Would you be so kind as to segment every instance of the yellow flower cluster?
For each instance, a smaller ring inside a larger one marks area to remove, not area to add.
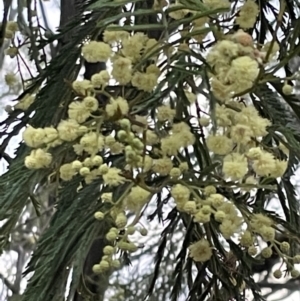
[[[271,153],[266,151],[260,146],[256,147],[262,137],[267,136],[267,127],[271,125],[270,121],[260,116],[254,106],[250,105],[237,106],[231,102],[230,104],[235,105],[239,110],[238,112],[223,105],[221,106],[217,105],[215,116],[217,125],[222,129],[223,134],[209,135],[206,140],[208,149],[215,154],[220,155],[226,155],[223,159],[223,173],[225,178],[229,178],[234,181],[242,181],[246,175],[254,174],[258,177],[266,176],[275,178],[283,176],[287,166],[287,161],[278,159]]]
[[[108,84],[110,79],[110,75],[108,71],[107,70],[103,70],[98,73],[93,75],[92,74],[91,80],[91,84],[92,82],[93,87],[98,88],[103,88]]]
[[[194,11],[186,8],[179,2],[177,0],[176,3],[173,3],[169,5],[169,9],[171,9],[171,12],[169,12],[169,16],[173,19],[178,20],[184,19],[183,18],[190,13],[198,13]],[[210,10],[221,9],[229,10],[230,8],[230,2],[227,0],[203,0],[203,4]],[[202,28],[202,25],[204,25],[206,18],[205,16],[202,20],[195,23],[193,24],[198,28]]]
[[[85,44],[82,48],[82,54],[85,60],[91,63],[104,62],[106,62],[111,56],[112,52],[111,47],[107,44],[103,42],[92,41],[87,44]]]
[[[215,9],[222,8],[229,9],[230,7],[230,2],[227,0],[203,0],[203,3],[210,9]]]
[[[246,1],[243,5],[238,14],[235,21],[241,28],[246,29],[253,27],[254,24],[257,18],[259,11],[259,9],[257,3],[253,0],[246,0]]]
[[[26,156],[25,161],[25,166],[30,169],[39,169],[49,167],[49,166],[51,163],[52,159],[52,155],[44,150],[42,149],[35,149],[37,150],[32,150],[29,156]]]
[[[251,255],[256,254],[255,239],[258,235],[265,241],[276,245],[274,220],[262,214],[246,214],[220,189],[220,185],[228,180],[238,185],[245,184],[255,186],[261,177],[282,177],[287,167],[287,161],[280,159],[262,143],[272,122],[260,116],[256,108],[247,102],[239,103],[231,97],[252,88],[258,77],[265,53],[256,48],[250,35],[241,30],[215,44],[206,56],[211,69],[209,74],[212,91],[222,105],[216,104],[214,112],[207,117],[197,116],[197,124],[190,121],[194,116],[185,112],[182,119],[182,105],[189,106],[197,102],[197,95],[190,91],[193,87],[185,85],[179,102],[166,98],[159,100],[160,105],[140,116],[135,114],[136,104],[154,90],[162,76],[157,63],[161,44],[142,33],[110,30],[104,31],[103,42],[92,41],[82,46],[82,56],[90,63],[111,61],[113,71],[104,70],[92,76],[90,80],[77,80],[72,83],[72,88],[76,95],[71,103],[67,102],[66,116],[55,127],[35,128],[28,126],[23,134],[23,140],[32,150],[25,160],[26,167],[30,169],[48,168],[63,181],[70,181],[76,176],[87,184],[99,180],[99,185],[108,192],[99,195],[99,203],[109,203],[110,208],[107,212],[97,211],[93,217],[101,222],[107,215],[115,224],[105,235],[110,244],[104,247],[102,260],[93,266],[94,273],[101,273],[120,266],[120,262],[116,257],[118,251],[136,252],[139,247],[130,236],[138,232],[142,235],[147,235],[147,230],[136,226],[144,209],[155,194],[164,188],[169,190],[178,211],[187,214],[196,223],[213,225],[226,241],[239,234],[241,246]],[[207,181],[222,180],[204,185],[194,181],[200,171],[193,169],[193,160],[187,163],[182,151],[191,149],[200,141],[195,141],[203,127],[208,127],[212,122],[215,126],[213,134],[209,133],[205,139],[206,132],[202,132],[203,144],[210,152],[210,161],[222,161],[222,167],[213,178],[207,177]],[[213,254],[213,243],[207,234],[202,239],[189,246],[189,256],[198,262],[209,261]],[[256,18],[255,1],[247,0],[236,18],[236,22],[245,29]],[[204,5],[211,9],[230,8],[230,1],[204,0]],[[169,6],[180,9],[170,12],[170,17],[177,20],[184,18],[190,11],[176,3]],[[126,182],[131,182],[117,201],[112,196],[112,190]],[[205,28],[210,19],[202,16],[192,22],[193,29]],[[15,108],[27,109],[34,99],[27,95]],[[72,155],[54,160],[54,148],[60,148]],[[159,180],[163,187],[147,187],[149,178]],[[116,166],[110,157],[116,153],[122,162]],[[288,254],[289,245],[281,244],[279,249]],[[266,257],[273,255],[268,247],[261,254]],[[135,216],[131,225],[127,218],[129,212]],[[102,103],[97,99],[104,94],[108,103]],[[184,52],[189,50],[188,42],[180,48]],[[110,81],[118,84],[118,88],[110,89]],[[247,24],[245,17],[247,12],[252,14]],[[242,224],[247,224],[247,230],[242,232]],[[127,93],[127,86],[136,93]],[[290,88],[284,86],[284,92],[289,93]]]
[[[8,21],[6,25],[5,32],[5,38],[10,39],[12,39],[17,31],[19,30],[17,22],[13,21]]]
[[[111,30],[109,29],[113,29],[114,25],[111,25],[107,27],[103,34],[103,41],[109,44],[114,45],[114,44],[122,41],[128,39],[130,35],[129,32],[120,30],[121,31]]]
[[[251,215],[248,221],[247,220],[248,229],[243,232],[240,236],[240,245],[246,248],[250,256],[254,256],[257,255],[257,248],[255,245],[256,239],[256,235],[260,235],[264,241],[269,243],[268,247],[262,249],[260,255],[264,258],[270,258],[273,253],[273,246],[277,253],[283,260],[287,265],[289,270],[292,277],[299,277],[299,271],[295,269],[294,265],[300,262],[299,254],[293,257],[289,257],[290,245],[287,241],[280,242],[276,240],[275,233],[275,222],[269,217],[261,213],[256,213]],[[282,278],[282,273],[280,269],[273,272],[273,276],[276,278]]]
[[[137,167],[143,167],[148,170],[152,167],[151,157],[142,158],[144,143],[130,130],[131,124],[126,118],[119,122],[122,129],[115,136],[108,136],[104,137],[101,133],[101,126],[105,120],[117,121],[129,113],[129,106],[127,100],[119,96],[115,98],[111,97],[109,103],[103,108],[99,107],[99,103],[96,97],[99,88],[103,90],[108,84],[111,76],[106,70],[93,75],[91,80],[74,81],[72,87],[78,95],[68,106],[68,119],[62,120],[56,128],[34,129],[30,127],[25,131],[23,137],[26,144],[32,148],[43,147],[45,151],[66,142],[73,143],[74,152],[79,156],[77,160],[61,165],[59,169],[61,179],[67,181],[72,179],[76,174],[80,174],[88,184],[100,175],[106,185],[115,186],[124,182],[125,178],[121,176],[121,170],[114,167],[109,167],[103,163],[103,158],[97,154],[105,148],[114,153],[125,153],[127,163]],[[82,47],[82,55],[90,63],[105,61],[112,57],[113,69],[112,74],[113,78],[125,84],[129,81],[120,79],[126,75],[139,90],[151,91],[157,83],[160,70],[154,64],[147,66],[145,73],[137,72],[132,74],[131,67],[141,56],[156,45],[157,41],[147,38],[144,34],[136,33],[133,37],[126,32],[113,32],[105,31],[104,36],[104,42],[92,41]],[[34,165],[32,161],[36,159],[35,151],[30,156],[30,160],[26,158],[26,165],[30,168],[42,168],[50,165],[49,159],[45,164],[38,163]],[[123,43],[119,51],[113,53],[110,44]],[[100,120],[96,119],[91,123],[95,115],[104,110],[105,114]],[[83,160],[79,159],[83,153],[90,155]],[[156,134],[151,134],[152,141]]]
[[[18,82],[18,80],[15,74],[10,72],[6,74],[4,78],[5,79],[5,83],[10,87],[11,87],[15,86]]]
[[[174,124],[172,130],[167,134],[169,135],[161,139],[161,150],[164,155],[170,155],[168,156],[176,155],[181,148],[186,147],[187,147],[194,144],[195,142],[195,138],[189,127],[186,123],[182,122],[183,123]]]
[[[271,226],[275,223],[270,218],[262,214],[254,214],[251,218],[249,225],[253,231],[261,235],[264,240],[267,241],[273,241],[275,238],[275,229]]]
[[[108,117],[122,116],[127,114],[129,110],[129,108],[127,100],[121,97],[119,97],[115,99],[111,98],[109,104],[107,104],[105,110],[107,114]]]
[[[191,200],[191,192],[189,188],[181,184],[175,184],[171,189],[171,195],[175,202],[177,209],[180,211],[186,212],[192,216],[194,221],[200,223],[207,223],[211,221],[212,215],[216,221],[220,223],[219,228],[220,233],[224,236],[225,239],[228,239],[236,233],[239,233],[243,220],[244,219],[240,217],[236,208],[232,203],[227,200],[220,194],[215,193],[214,187],[210,186],[206,187],[205,189],[207,197],[204,199],[194,198],[194,200]]]
[[[92,63],[101,62],[105,62],[111,58],[112,64],[112,70],[111,74],[113,78],[122,85],[130,83],[135,87],[140,90],[148,92],[152,91],[157,84],[160,74],[160,70],[157,66],[153,64],[147,67],[145,71],[140,70],[132,71],[132,66],[140,60],[142,56],[155,51],[159,45],[155,39],[150,39],[144,34],[138,32],[131,36],[127,31],[113,31],[108,28],[104,33],[104,42],[91,41],[82,47],[82,55],[87,61]],[[110,76],[107,71],[102,71],[98,74],[93,75],[91,82],[95,88],[105,87],[110,79]],[[77,92],[81,92],[87,87],[76,87],[72,86]],[[113,51],[115,45],[117,45],[119,50],[117,51]]]
[[[252,163],[252,167],[255,173],[259,176],[267,176],[275,178],[283,176],[287,168],[287,161],[283,160],[276,159],[271,153],[265,151],[258,147],[254,148],[250,148],[247,154],[247,155],[249,159],[250,159]]]
[[[252,37],[241,29],[231,36],[226,40],[222,40],[218,42],[212,47],[207,56],[207,61],[214,70],[214,74],[211,74],[211,85],[214,95],[220,100],[224,102],[225,100],[229,99],[232,94],[239,94],[253,87],[253,85],[259,74],[260,70],[260,65],[265,56],[265,52],[260,52],[254,47],[254,43]]]
[[[120,249],[120,251],[133,252],[137,251],[138,247],[135,243],[133,243],[129,237],[133,235],[138,232],[143,236],[147,235],[147,230],[144,228],[139,228],[130,225],[126,227],[127,223],[127,218],[124,211],[115,209],[110,212],[111,216],[114,220],[116,227],[110,228],[105,237],[109,244],[103,248],[103,255],[99,264],[95,264],[93,267],[93,273],[99,274],[114,269],[118,269],[121,265],[119,260],[115,258],[117,253]],[[94,215],[95,219],[100,221],[105,218],[105,213],[98,211]],[[131,191],[132,197],[136,192]],[[101,198],[105,198],[104,193]]]
[[[152,194],[148,191],[144,189],[139,186],[136,186],[131,189],[130,193],[126,196],[125,201],[126,207],[128,210],[135,211],[139,210],[148,202],[151,195]]]
[[[6,55],[10,56],[10,58],[14,58],[18,53],[19,52],[17,47],[13,46],[8,48],[7,48],[5,52]]]
[[[90,63],[111,61],[113,67],[111,73],[105,70],[93,75],[90,80],[75,80],[72,84],[72,88],[76,95],[73,101],[68,103],[67,114],[55,127],[35,128],[28,126],[23,134],[23,140],[32,150],[25,160],[26,167],[30,169],[50,168],[51,174],[57,174],[61,181],[70,181],[76,176],[80,176],[85,183],[89,184],[97,179],[101,179],[101,185],[112,188],[132,179],[132,174],[138,174],[151,173],[166,176],[172,171],[173,177],[179,177],[183,171],[178,167],[173,168],[172,159],[166,154],[159,153],[154,160],[146,151],[147,147],[159,144],[161,138],[149,127],[147,116],[131,116],[131,109],[128,101],[123,97],[119,95],[110,96],[108,102],[104,104],[98,101],[98,94],[108,95],[108,86],[111,79],[122,85],[130,84],[139,91],[151,92],[157,84],[160,70],[155,63],[158,56],[158,42],[141,33],[130,34],[123,31],[104,31],[104,42],[91,41],[82,47],[82,56]],[[127,237],[138,231],[142,235],[147,235],[147,230],[143,228],[135,228],[138,218],[134,225],[128,225],[127,212],[129,211],[139,216],[142,209],[150,200],[153,193],[145,184],[137,185],[138,181],[114,205],[111,192],[104,194],[100,197],[101,201],[113,204],[112,209],[107,212],[96,211],[94,218],[101,221],[108,214],[113,218],[116,228],[111,228],[106,237],[110,244],[103,249],[104,255],[100,262],[93,267],[94,273],[101,273],[120,266],[120,262],[114,257],[118,250],[133,252],[137,251],[137,245]],[[108,163],[106,159],[108,153],[122,155],[127,165],[122,169]],[[61,158],[53,160],[55,148],[61,148],[71,153],[72,160],[65,160]],[[157,54],[150,55],[151,63],[132,71],[143,55],[146,55],[152,51],[157,51]],[[186,146],[192,135],[187,125],[181,125],[177,127],[177,132],[184,127],[188,137],[184,139],[180,147]],[[33,102],[33,97],[28,96],[17,105],[25,109]],[[107,135],[107,125],[113,126],[113,130]],[[172,125],[175,114],[174,109],[169,121]],[[83,186],[80,182],[78,190]],[[162,124],[168,120],[161,120]],[[176,125],[172,131],[176,132]],[[194,96],[188,94],[190,99]],[[186,169],[183,164],[182,170]]]
[[[188,255],[191,257],[196,261],[199,262],[203,262],[207,261],[211,258],[212,254],[212,248],[210,245],[208,240],[204,239],[201,240],[195,243],[190,246],[189,247],[190,254]]]
[[[150,39],[145,35],[141,33],[135,33],[133,36],[117,33],[118,37],[113,37],[107,38],[110,42],[114,42],[118,41],[120,45],[120,49],[112,58],[112,75],[114,79],[122,85],[130,83],[139,90],[147,92],[152,91],[157,84],[160,73],[160,69],[154,64],[148,66],[145,71],[138,70],[133,73],[132,66],[140,60],[142,56],[154,51],[159,45],[155,39]],[[105,32],[103,36],[111,36],[110,32]]]

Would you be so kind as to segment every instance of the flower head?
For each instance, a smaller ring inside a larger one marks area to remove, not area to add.
[[[248,164],[247,160],[244,155],[243,155],[236,153],[235,153],[227,155],[224,159],[223,164],[223,172],[225,176],[226,177],[230,178],[234,181],[237,180],[241,180],[246,174],[248,170]]]
[[[39,128],[33,128],[32,126],[28,126],[23,133],[23,139],[26,145],[27,145],[34,148],[41,146],[44,142],[45,136],[45,132],[43,129]]]
[[[88,132],[90,133],[86,133],[80,140],[80,145],[82,145],[84,151],[88,152],[90,154],[95,154],[102,150],[104,146],[104,137],[100,134],[95,133],[97,132]]]
[[[83,103],[78,101],[75,101],[69,104],[68,114],[69,118],[74,120],[79,123],[83,123],[84,122],[89,118],[90,114],[90,112]]]
[[[236,23],[242,28],[247,29],[253,27],[259,12],[259,8],[255,1],[253,0],[247,0],[242,7],[236,19]]]
[[[189,256],[193,258],[193,260],[199,262],[203,262],[207,261],[211,258],[212,254],[212,249],[207,239],[202,239],[197,242],[189,246],[189,250],[190,252]]]
[[[163,176],[169,175],[170,172],[173,167],[173,164],[171,159],[167,157],[166,157],[159,159],[155,160],[153,164],[153,168],[152,168],[154,172],[159,174]]]
[[[96,88],[101,88],[99,87],[105,86],[107,85],[110,79],[110,76],[107,70],[103,70],[99,72],[93,75],[92,74],[91,81],[92,85]]]
[[[225,136],[221,135],[210,135],[206,140],[207,145],[208,149],[216,154],[221,155],[225,155],[232,151],[233,147],[233,141],[229,138]]]
[[[86,61],[91,63],[104,62],[105,62],[110,58],[112,51],[109,45],[103,42],[93,41],[89,42],[91,43],[85,44],[82,48],[82,54]]]
[[[52,155],[44,150],[42,149],[37,149],[31,151],[30,155],[25,157],[25,166],[29,169],[39,169],[49,167],[52,161]]]
[[[58,124],[57,128],[58,134],[60,139],[66,141],[73,141],[80,136],[81,132],[80,134],[79,128],[80,126],[78,122],[72,119],[68,119],[70,120],[63,120]]]
[[[130,193],[128,195],[125,200],[126,204],[126,206],[128,209],[133,211],[138,210],[143,206],[144,206],[149,199],[150,193],[150,192],[138,186],[132,188]]]
[[[125,182],[125,178],[120,175],[121,171],[120,169],[113,167],[108,169],[107,174],[106,172],[103,176],[104,183],[108,185],[109,186],[117,186],[124,183]]]
[[[122,116],[127,114],[129,110],[129,106],[127,100],[121,97],[117,97],[116,99],[111,99],[109,104],[107,104],[105,109],[108,116],[111,117],[118,115]]]

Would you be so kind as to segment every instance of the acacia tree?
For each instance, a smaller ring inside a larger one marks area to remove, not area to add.
[[[270,272],[275,262],[282,263],[272,272],[275,278],[292,277],[287,286],[297,285],[299,273],[294,264],[300,263],[298,246],[299,212],[296,190],[291,183],[299,158],[299,111],[297,93],[300,21],[297,1],[247,1],[183,0],[170,4],[164,1],[63,1],[60,32],[46,36],[41,25],[32,23],[34,2],[27,2],[28,21],[19,18],[18,24],[6,21],[10,3],[6,4],[2,26],[2,43],[4,37],[12,41],[7,53],[19,59],[18,30],[27,29],[29,53],[37,71],[9,112],[8,118],[1,123],[3,140],[0,153],[9,163],[8,171],[1,177],[0,220],[4,221],[1,230],[1,248],[6,249],[19,239],[13,235],[22,223],[24,209],[33,208],[42,226],[51,217],[42,232],[24,273],[31,277],[20,300],[103,300],[105,294],[113,299],[141,299],[147,296],[151,300],[245,300],[250,291],[255,300],[264,300],[259,288],[267,283],[255,283],[253,276],[265,270]],[[7,144],[25,127],[23,139],[12,160],[6,153]],[[269,204],[274,199],[282,213],[273,211]],[[146,272],[136,269],[144,262],[149,262]],[[77,77],[83,65],[85,69],[84,79]],[[154,229],[159,222],[162,226]]]

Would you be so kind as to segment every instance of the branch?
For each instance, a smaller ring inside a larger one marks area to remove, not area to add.
[[[270,283],[266,281],[263,281],[257,284],[262,288],[270,288],[273,290],[279,290],[283,289],[292,290],[300,289],[299,288],[300,283],[298,279],[296,280],[290,280],[284,283]]]
[[[0,29],[0,46],[1,48],[5,40],[5,31],[6,25],[8,20],[7,20],[10,7],[11,7],[12,0],[5,0],[4,3],[4,9],[1,28]]]
[[[49,26],[45,11],[44,5],[42,0],[39,0],[39,2],[41,13],[43,20],[45,28],[47,31],[52,32]],[[49,43],[51,57],[53,58],[55,55],[55,48],[53,44],[54,43]]]
[[[39,51],[37,46],[36,37],[35,33],[34,32],[32,18],[32,14],[30,2],[29,0],[27,3],[27,20],[29,24],[29,37],[31,45],[32,56],[33,60],[35,63],[37,70],[40,74],[42,73],[42,69],[40,65],[39,58]]]
[[[25,261],[25,255],[26,255],[24,250],[20,245],[17,252],[18,254],[18,256],[16,268],[16,276],[14,285],[17,291],[19,291],[21,286],[22,274],[23,269]]]

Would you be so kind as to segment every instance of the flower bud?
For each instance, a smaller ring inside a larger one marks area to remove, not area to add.
[[[206,117],[203,117],[199,118],[199,124],[203,127],[207,127],[210,123],[210,119]]]
[[[119,132],[118,130],[117,136],[120,141],[123,142],[126,140],[127,136],[127,135],[126,131],[122,130],[120,130]]]
[[[11,114],[13,111],[13,107],[10,105],[6,105],[5,108],[5,112],[8,112],[6,113]]]
[[[293,262],[297,264],[299,264],[300,262],[300,255],[295,255],[293,258]]]
[[[196,209],[196,202],[194,201],[187,201],[184,206],[183,209],[186,212],[190,214],[195,213]]]
[[[280,244],[280,248],[283,253],[288,253],[288,252],[290,249],[290,244],[287,242],[285,241]]]
[[[245,247],[250,247],[253,243],[254,242],[253,237],[250,231],[246,230],[242,235],[240,239],[240,244]]]
[[[275,238],[275,229],[271,227],[263,226],[261,230],[260,229],[260,233],[262,237],[265,241],[273,241]]]
[[[181,168],[175,167],[173,168],[172,168],[170,172],[170,176],[171,178],[175,178],[176,179],[180,177],[182,173],[180,169]]]
[[[110,266],[108,261],[102,260],[101,261],[99,265],[102,270],[103,271],[104,271],[108,270]]]
[[[142,236],[146,236],[148,233],[147,229],[143,228],[139,229],[139,231]]]
[[[93,165],[91,158],[86,158],[83,162],[83,166],[88,167],[92,167]]]
[[[226,215],[224,211],[219,211],[221,210],[217,211],[214,215],[215,219],[217,222],[221,222],[224,221],[225,217],[226,219]]]
[[[93,165],[96,166],[101,166],[99,165],[103,164],[103,160],[101,156],[97,155],[95,156],[91,159]]]
[[[114,232],[111,231],[106,234],[106,239],[109,241],[115,241],[118,236],[118,234]]]
[[[261,253],[262,257],[266,258],[270,258],[272,256],[273,252],[271,248],[269,247],[265,248],[264,248]]]
[[[131,241],[128,245],[128,249],[126,249],[130,252],[134,252],[137,251],[138,247],[133,243]]]
[[[131,226],[127,228],[126,233],[129,235],[133,235],[134,234],[136,230],[134,226]]]
[[[121,264],[119,260],[112,260],[111,265],[113,268],[119,268]]]
[[[129,245],[129,243],[124,241],[119,241],[117,245],[118,248],[124,251],[128,251]]]
[[[291,274],[291,277],[294,278],[298,278],[300,276],[300,272],[298,270],[294,269],[293,269],[290,274]]]
[[[105,246],[103,250],[103,254],[107,255],[111,255],[114,254],[114,247],[110,246]]]
[[[291,95],[293,92],[293,87],[291,85],[285,84],[282,89],[283,94],[286,95]]]
[[[96,264],[94,265],[93,265],[92,269],[93,273],[97,274],[101,274],[103,271],[100,265],[101,264]]]
[[[76,160],[71,163],[72,164],[72,168],[75,170],[80,170],[81,169],[83,165],[82,162],[78,161],[80,160]]]
[[[85,126],[81,126],[78,128],[78,132],[83,134],[88,132],[88,128]]]
[[[108,164],[102,164],[99,168],[99,172],[103,175],[107,173],[109,169],[110,168],[106,165]]]
[[[14,47],[10,47],[6,50],[5,54],[6,52],[6,55],[10,56],[10,58],[14,58],[18,53],[18,48]]]
[[[116,233],[118,235],[119,234],[119,230],[117,228],[113,227],[112,228],[111,227],[109,231],[112,232]]]
[[[257,248],[254,246],[250,246],[248,249],[248,254],[251,256],[255,256],[257,253]]]
[[[125,131],[129,131],[131,126],[131,124],[129,120],[125,118],[123,120],[122,118],[119,122],[120,125],[122,129],[127,130]]]
[[[208,186],[207,185],[204,189],[204,192],[206,196],[210,196],[212,194],[216,194],[216,192],[217,192],[215,187],[211,185]]]
[[[80,175],[85,176],[90,174],[90,169],[87,167],[82,167],[79,171]]]
[[[279,270],[275,270],[273,273],[274,278],[279,279],[282,277],[282,273],[281,270],[277,269]]]
[[[102,220],[104,217],[104,213],[99,211],[94,214],[94,218],[98,220]]]
[[[127,218],[125,214],[123,213],[119,213],[117,216],[115,221],[117,228],[124,228],[126,226],[127,222]]]
[[[131,143],[133,147],[139,150],[143,150],[144,149],[144,145],[140,139],[138,138],[134,138]]]
[[[212,211],[210,206],[209,205],[205,205],[201,208],[201,212],[206,215],[211,214]]]

